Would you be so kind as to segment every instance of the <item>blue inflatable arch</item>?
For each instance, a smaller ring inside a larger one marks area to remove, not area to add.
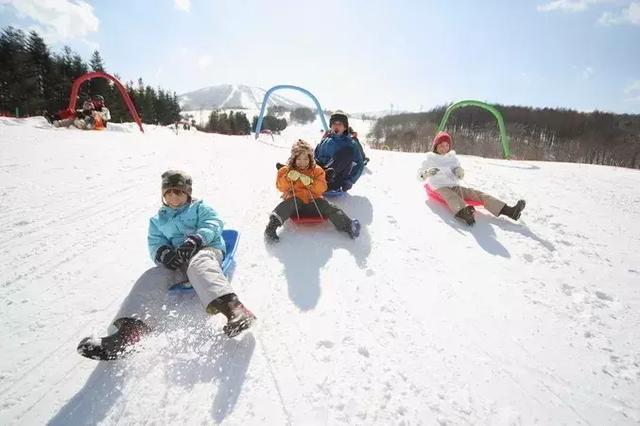
[[[268,100],[272,93],[277,90],[284,89],[289,89],[296,90],[305,94],[313,100],[316,106],[318,115],[319,115],[323,125],[324,130],[327,131],[329,129],[321,106],[319,102],[315,96],[305,89],[297,86],[289,85],[278,85],[271,88],[266,92],[262,102],[260,113],[256,124],[255,133],[255,139],[258,138],[261,130],[265,112],[266,110]]]

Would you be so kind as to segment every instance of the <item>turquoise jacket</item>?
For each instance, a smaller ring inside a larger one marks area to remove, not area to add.
[[[222,237],[223,222],[214,209],[201,200],[195,200],[176,209],[164,205],[157,214],[149,220],[148,245],[151,258],[155,261],[158,248],[166,245],[176,248],[182,244],[187,236],[193,234],[197,234],[203,239],[203,245],[219,249],[225,252],[225,243]]]

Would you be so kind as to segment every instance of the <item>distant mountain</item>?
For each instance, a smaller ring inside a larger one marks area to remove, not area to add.
[[[242,85],[221,84],[204,88],[191,92],[179,95],[179,101],[183,110],[191,111],[201,109],[248,109],[253,110],[259,108],[266,92],[267,91],[261,88]],[[290,110],[305,106],[275,93],[270,96],[268,102],[268,106],[277,106],[284,107]]]

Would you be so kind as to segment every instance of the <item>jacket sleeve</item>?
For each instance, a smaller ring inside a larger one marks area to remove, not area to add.
[[[291,184],[287,178],[286,175],[289,171],[289,167],[287,166],[283,166],[278,172],[276,182],[276,186],[278,190],[284,193],[288,192],[291,188]]]
[[[325,172],[320,166],[316,166],[313,173],[313,182],[310,188],[311,193],[314,195],[314,198],[320,198],[327,189],[327,184],[326,179]]]
[[[171,244],[167,237],[163,234],[161,232],[153,220],[149,220],[148,239],[148,243],[149,253],[152,259],[155,263],[156,254],[158,249],[162,246],[171,246]]]
[[[355,141],[353,141],[353,160],[356,164],[353,167],[349,176],[349,180],[354,183],[358,180],[362,173],[364,168],[364,159],[362,156],[361,152],[358,148]]]
[[[196,233],[202,237],[204,245],[207,246],[221,237],[224,224],[222,220],[214,209],[202,202],[198,207],[198,220]]]
[[[325,143],[328,139],[329,138],[325,138],[321,140],[321,141],[316,147],[314,151],[314,155],[317,163],[321,166],[323,166],[330,161],[330,156],[327,155],[326,150],[326,143]]]
[[[426,179],[426,171],[429,169],[427,160],[424,160],[420,168],[418,169],[417,178],[421,181]]]

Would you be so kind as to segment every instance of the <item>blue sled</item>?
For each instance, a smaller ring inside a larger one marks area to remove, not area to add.
[[[223,230],[222,235],[225,242],[226,250],[225,256],[222,263],[222,273],[229,279],[229,274],[232,268],[235,264],[235,259],[234,259],[237,248],[240,235],[238,231],[231,229]],[[183,283],[176,283],[169,288],[170,291],[188,290],[192,290],[193,288],[189,282]]]
[[[323,195],[330,198],[342,196],[343,195],[347,193],[341,190],[329,190],[325,192],[324,193]]]

